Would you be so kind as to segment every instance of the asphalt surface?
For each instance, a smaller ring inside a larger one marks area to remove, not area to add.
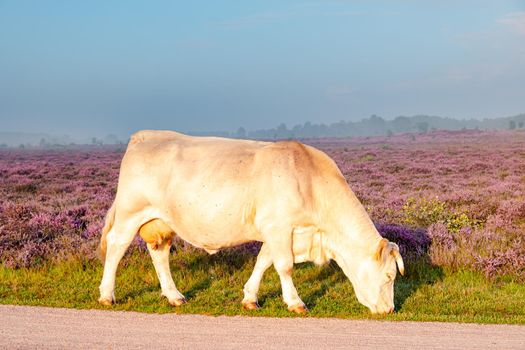
[[[375,349],[381,348],[396,349],[525,349],[525,326],[441,323],[397,322],[354,320],[304,318],[214,317],[197,315],[153,314],[113,311],[61,309],[53,308],[0,305],[0,348],[11,349],[197,349],[340,349],[362,348]]]

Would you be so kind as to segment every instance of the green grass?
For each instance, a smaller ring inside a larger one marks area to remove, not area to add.
[[[299,316],[289,313],[282,301],[278,276],[273,269],[269,269],[264,277],[259,295],[262,308],[256,311],[245,311],[241,309],[242,289],[252,270],[255,260],[252,256],[234,251],[227,251],[211,256],[201,253],[179,251],[172,259],[171,266],[178,289],[188,298],[188,303],[178,308],[171,307],[166,300],[160,297],[160,288],[149,255],[136,251],[123,259],[117,274],[116,296],[117,304],[109,308],[98,305],[98,286],[102,273],[101,262],[73,260],[56,264],[48,264],[38,268],[16,269],[0,268],[0,304],[36,305],[88,309],[130,310],[144,312],[169,313],[192,313],[214,315],[237,315],[295,317],[336,317],[340,318],[491,323],[510,323],[525,324],[525,286],[510,279],[489,280],[477,273],[469,271],[450,272],[421,263],[408,266],[407,277],[398,276],[395,286],[396,312],[385,317],[372,316],[355,298],[351,285],[335,263],[322,267],[306,264],[295,265],[294,281],[300,295],[311,311],[305,316]]]

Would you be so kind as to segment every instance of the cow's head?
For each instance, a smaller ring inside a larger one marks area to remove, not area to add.
[[[392,312],[394,309],[394,282],[397,270],[396,263],[402,276],[404,273],[404,264],[397,245],[383,238],[380,241],[375,251],[376,252],[359,263],[355,271],[353,284],[356,295],[359,301],[370,309],[372,313],[385,314]]]

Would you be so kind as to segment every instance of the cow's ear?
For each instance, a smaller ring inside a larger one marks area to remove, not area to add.
[[[375,257],[376,260],[381,261],[382,259],[383,253],[384,255],[385,250],[389,249],[389,242],[387,239],[383,238],[379,241],[379,242],[378,246],[376,250]]]
[[[390,243],[391,247],[391,249],[390,254],[395,258],[399,271],[402,276],[405,274],[404,263],[401,255],[400,254],[398,245],[394,243]]]

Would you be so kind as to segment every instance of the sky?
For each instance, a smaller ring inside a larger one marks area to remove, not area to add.
[[[249,130],[274,127],[283,122],[289,127],[306,122],[319,123],[360,120],[373,114],[389,119],[402,115],[428,114],[460,118],[504,117],[525,112],[525,1],[411,0],[359,1],[332,0],[314,1],[131,1],[52,1],[0,0],[0,131],[40,132],[78,136],[117,134],[126,135],[140,129],[169,129],[181,131],[234,131],[241,126]]]

